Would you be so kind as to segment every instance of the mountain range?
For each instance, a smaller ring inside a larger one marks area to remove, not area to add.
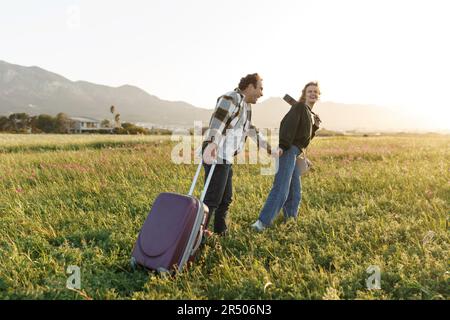
[[[44,114],[55,115],[59,112],[63,112],[71,116],[81,116],[102,119],[111,119],[110,106],[114,105],[120,114],[123,121],[152,123],[157,126],[191,126],[195,120],[207,121],[211,113],[210,110],[195,107],[185,102],[175,102],[162,100],[135,86],[125,85],[118,87],[111,87],[83,81],[72,81],[64,77],[37,67],[25,67],[0,61],[0,115],[6,115],[12,113],[24,112],[30,114]]]
[[[40,114],[55,115],[62,112],[72,116],[78,116],[91,117],[99,119],[111,119],[110,106],[115,105],[121,115],[121,120],[154,126],[170,128],[181,127],[185,128],[193,126],[194,121],[202,121],[205,126],[208,122],[213,110],[200,108],[185,102],[163,100],[135,86],[125,85],[118,87],[113,87],[82,81],[72,81],[62,76],[35,66],[27,67],[0,61],[0,115],[23,112],[33,115]],[[331,102],[319,102],[313,110],[321,116],[322,126],[330,130],[345,131],[349,130],[370,131],[404,131],[421,129],[421,119],[415,118],[409,115],[395,111],[395,109],[370,105],[346,104]],[[291,107],[279,97],[272,97],[252,106],[253,110],[253,121],[257,127],[268,128],[278,127],[282,118]]]

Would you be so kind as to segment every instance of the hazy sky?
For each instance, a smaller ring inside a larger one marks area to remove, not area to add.
[[[114,86],[129,84],[138,86],[150,93],[166,100],[182,100],[200,107],[213,108],[217,96],[235,87],[242,76],[248,73],[258,72],[263,76],[265,98],[289,93],[297,97],[301,88],[309,80],[319,80],[322,87],[322,101],[328,101],[393,106],[427,114],[436,127],[450,129],[450,106],[448,94],[450,85],[449,1],[443,0],[310,1],[286,0],[269,1],[157,0],[138,1],[74,0],[7,1],[0,0],[0,60],[23,65],[36,65],[74,80],[83,80]]]

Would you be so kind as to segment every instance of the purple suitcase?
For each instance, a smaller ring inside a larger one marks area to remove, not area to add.
[[[184,266],[189,262],[193,261],[202,241],[203,235],[209,219],[208,211],[208,207],[202,203],[216,164],[213,164],[201,195],[200,200],[192,196],[196,182],[201,171],[202,163],[200,163],[197,170],[188,195],[177,194],[173,193],[163,193],[159,194],[154,203],[150,212],[145,221],[139,234],[132,253],[131,264],[133,268],[137,265],[159,272],[172,272],[176,271],[181,272]]]

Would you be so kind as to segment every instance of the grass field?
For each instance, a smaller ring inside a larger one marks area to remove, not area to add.
[[[175,165],[169,159],[174,142],[161,137],[104,136],[0,135],[0,299],[438,299],[449,299],[449,287],[450,137],[434,135],[423,136],[339,137],[315,138],[308,153],[316,168],[302,179],[303,196],[298,219],[285,224],[279,216],[272,228],[260,234],[253,233],[249,226],[256,218],[271,187],[273,177],[260,175],[260,165],[235,165],[234,170],[234,199],[229,215],[230,234],[225,238],[211,237],[194,266],[173,278],[166,278],[141,270],[132,270],[129,265],[130,254],[137,235],[154,199],[161,191],[187,193],[196,165]],[[66,288],[68,265],[79,265],[81,273],[81,290],[75,291]],[[381,290],[368,290],[366,286],[367,268],[373,264],[381,269]]]

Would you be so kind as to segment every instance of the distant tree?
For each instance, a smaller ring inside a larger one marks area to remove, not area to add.
[[[172,131],[168,129],[157,128],[153,128],[149,130],[149,134],[154,135],[171,135],[172,133]]]
[[[120,128],[118,127],[114,129],[114,133],[121,134],[149,134],[149,130],[145,128],[134,125],[135,124],[124,122]]]
[[[115,119],[116,115],[115,116],[116,109],[114,105],[113,104],[110,108],[110,111],[113,117],[112,121],[110,122],[115,124],[117,122],[113,119]],[[114,126],[115,128],[115,125]]]
[[[55,132],[56,124],[56,119],[49,115],[44,114],[37,116],[36,123],[36,128],[43,132],[50,133]]]
[[[55,133],[68,133],[71,126],[72,120],[64,113],[58,113],[56,117],[54,127]]]
[[[116,113],[116,108],[113,104],[110,108],[110,111],[113,116],[114,116],[112,122],[113,124],[114,122],[114,128],[121,128],[120,119],[120,114]]]
[[[30,124],[32,133],[42,133],[42,129],[41,131],[37,126],[39,116],[33,116],[32,118],[31,116]]]
[[[31,120],[29,115],[25,113],[14,113],[9,116],[9,121],[13,131],[18,132],[25,132],[30,128],[30,124]]]
[[[101,128],[111,128],[112,126],[111,121],[107,119],[104,119],[101,123]]]
[[[9,123],[8,128],[9,126],[8,131],[15,131],[15,132],[17,131],[17,127],[16,114],[11,114],[8,118]]]
[[[9,117],[1,116],[0,117],[0,131],[10,131],[11,129],[10,122],[8,118]]]

